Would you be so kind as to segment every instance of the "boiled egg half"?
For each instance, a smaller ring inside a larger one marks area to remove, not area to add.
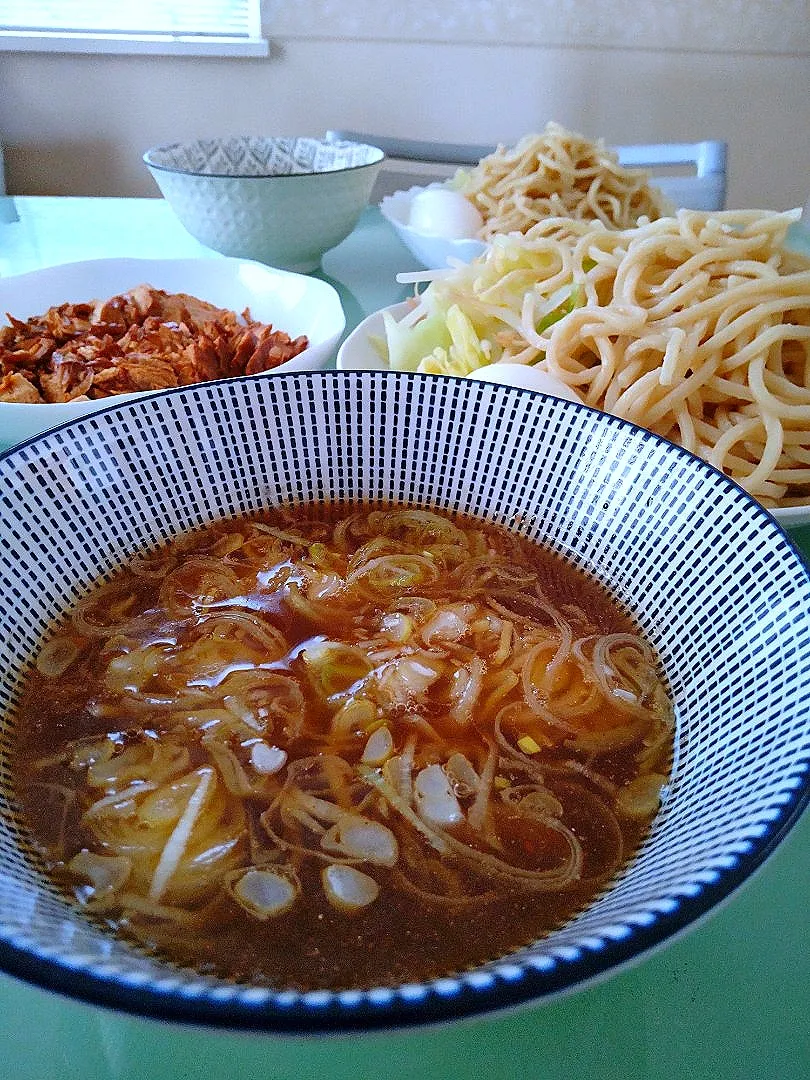
[[[471,372],[468,377],[476,380],[536,391],[567,400],[582,403],[582,399],[576,390],[555,377],[526,364],[513,363],[505,361],[483,366]]]
[[[483,217],[475,206],[459,192],[443,187],[428,187],[415,194],[411,201],[409,216],[407,224],[417,232],[447,239],[470,239],[476,237],[483,224]]]

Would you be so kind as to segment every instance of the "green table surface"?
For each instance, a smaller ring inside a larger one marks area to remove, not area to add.
[[[362,1036],[297,1038],[238,1034],[158,1023],[82,1004],[0,974],[0,1080],[238,1080],[255,1077],[265,1080],[370,1080],[378,1078],[525,1080],[669,1080],[808,1080],[810,1076],[810,815],[806,814],[763,867],[718,910],[677,939],[599,983],[540,1006],[424,1029]],[[0,217],[0,276],[62,262],[99,257],[217,257],[186,234],[162,200],[31,198],[6,199]],[[346,311],[347,331],[373,310],[406,297],[409,289],[396,283],[395,273],[418,268],[375,208],[370,208],[349,238],[325,256],[319,276],[336,286]],[[810,526],[791,534],[803,556],[810,561]]]

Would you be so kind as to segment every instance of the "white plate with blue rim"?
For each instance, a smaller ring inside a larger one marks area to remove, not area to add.
[[[628,422],[573,402],[468,379],[362,371],[312,371],[181,388],[117,404],[25,443],[0,457],[0,496],[8,541],[0,550],[0,715],[0,759],[13,762],[17,702],[32,654],[58,614],[85,593],[90,584],[178,534],[219,518],[249,515],[280,504],[412,504],[480,517],[547,546],[609,587],[655,650],[674,706],[674,755],[663,802],[637,856],[574,918],[514,952],[436,977],[394,977],[383,985],[307,986],[268,984],[173,964],[111,935],[107,925],[87,919],[69,896],[50,885],[30,844],[7,767],[0,775],[0,970],[67,995],[144,1016],[211,1026],[297,1033],[385,1030],[486,1014],[522,1003],[541,1004],[635,963],[699,923],[760,867],[795,824],[810,798],[810,575],[775,520],[728,478],[688,452]]]

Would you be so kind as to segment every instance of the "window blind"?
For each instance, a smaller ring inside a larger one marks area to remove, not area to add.
[[[236,42],[255,42],[261,40],[260,4],[258,0],[99,0],[0,0],[0,31],[21,34],[116,36],[135,38],[225,39]]]

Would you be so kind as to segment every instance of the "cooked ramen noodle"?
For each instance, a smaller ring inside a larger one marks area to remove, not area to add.
[[[691,211],[626,230],[612,230],[599,223],[552,218],[532,228],[525,237],[499,237],[478,262],[438,275],[400,325],[387,317],[388,357],[392,368],[461,374],[500,360],[532,364],[577,391],[588,404],[634,422],[676,442],[716,466],[767,506],[810,503],[810,259],[783,246],[795,214],[751,210],[710,213]]]
[[[593,142],[554,123],[549,123],[543,133],[524,136],[512,149],[501,146],[471,169],[458,172],[453,184],[477,207],[485,221],[479,237],[488,240],[500,233],[525,232],[543,218],[565,216],[582,220],[597,220],[609,227],[622,229],[637,224],[642,217],[651,220],[668,213],[673,209],[661,191],[650,183],[649,175],[645,170],[621,167],[616,152],[605,147],[602,140]]]
[[[398,508],[350,513],[285,511],[215,524],[138,558],[85,598],[45,643],[36,657],[20,710],[16,770],[21,801],[46,868],[90,914],[150,951],[196,969],[254,983],[307,989],[365,986],[437,976],[507,954],[568,919],[608,884],[640,843],[657,809],[671,754],[671,711],[653,654],[628,617],[594,580],[529,541],[493,526],[418,509]]]

